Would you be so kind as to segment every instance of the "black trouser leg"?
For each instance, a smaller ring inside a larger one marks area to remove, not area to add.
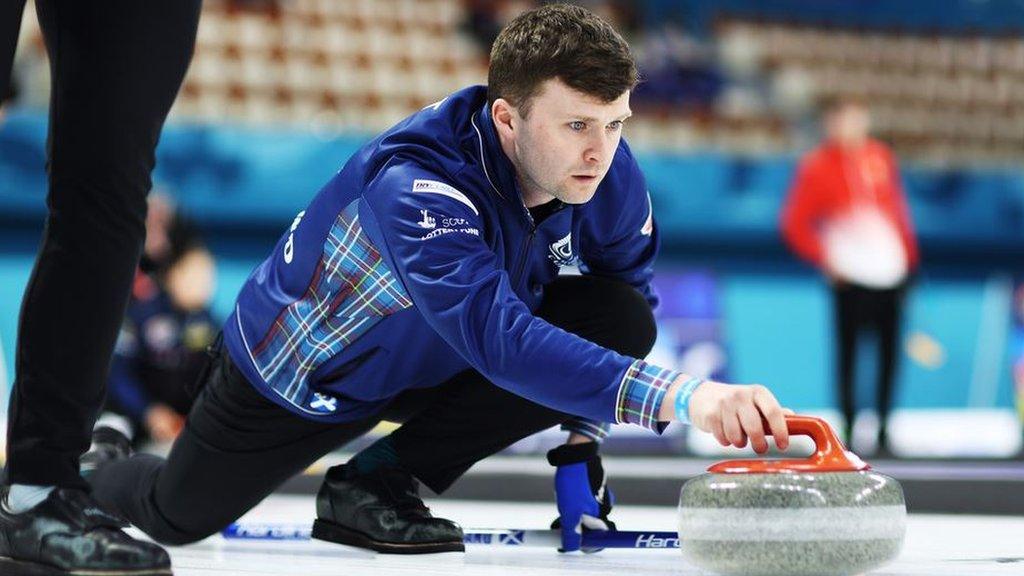
[[[200,0],[36,0],[37,11],[50,58],[52,86],[47,166],[49,175],[48,212],[42,244],[24,296],[19,325],[14,389],[10,400],[7,458],[8,482],[71,486],[83,484],[78,474],[78,458],[89,446],[92,426],[104,397],[106,376],[113,347],[128,300],[131,280],[140,255],[145,229],[146,199],[158,136],[191,59],[200,8]]]
[[[859,288],[845,284],[839,284],[833,287],[835,318],[837,333],[837,390],[840,409],[845,421],[846,430],[851,434],[856,413],[855,394],[855,378],[856,348],[862,310],[862,295]],[[851,438],[844,439],[849,442]]]
[[[9,90],[10,84],[12,64],[17,44],[25,4],[25,0],[3,0],[0,4],[0,103]]]
[[[877,410],[879,422],[879,440],[884,443],[887,439],[887,424],[895,394],[895,378],[899,357],[899,338],[904,290],[900,287],[889,290],[878,291],[876,309],[877,309],[876,324],[878,328],[879,354],[877,393]]]
[[[167,459],[142,454],[98,468],[89,478],[95,498],[105,507],[122,515],[157,541],[165,544],[178,545],[197,541],[219,531],[258,503],[289,478],[299,473],[328,452],[365,433],[378,422],[379,418],[343,424],[323,424],[302,419],[262,397],[224,356],[216,361],[188,417],[185,429],[176,440]]]
[[[421,411],[391,435],[394,446],[404,467],[436,493],[442,492],[475,463],[523,438],[569,419],[569,415],[534,403],[495,386],[476,371],[466,371],[433,391],[434,400],[421,402]],[[536,315],[556,326],[623,354],[643,358],[653,347],[656,329],[650,307],[640,294],[624,283],[594,277],[565,277],[548,286],[543,303]]]

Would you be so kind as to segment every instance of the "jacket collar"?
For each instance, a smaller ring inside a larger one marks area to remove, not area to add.
[[[522,197],[513,165],[502,149],[486,100],[481,109],[470,118],[479,137],[480,145],[481,163],[486,176],[494,191],[502,198],[515,204],[522,205]]]

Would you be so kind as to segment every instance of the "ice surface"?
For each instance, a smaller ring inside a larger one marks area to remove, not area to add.
[[[170,548],[176,576],[271,575],[319,576],[372,574],[376,576],[454,574],[489,576],[549,576],[573,574],[600,575],[604,574],[650,576],[669,574],[682,576],[708,574],[684,562],[678,550],[606,550],[595,555],[560,554],[553,549],[470,547],[464,555],[456,553],[414,556],[383,555],[323,542],[226,541],[217,535],[195,545]],[[1024,518],[933,515],[914,515],[909,518],[907,538],[900,558],[872,574],[877,576],[1006,575],[1024,575]],[[466,527],[546,528],[555,513],[553,504],[435,500],[428,502],[436,516],[451,518]],[[314,515],[314,497],[274,495],[248,514],[243,521],[295,523],[311,521]],[[627,506],[617,506],[613,516],[622,530],[673,530],[675,522],[674,508]]]

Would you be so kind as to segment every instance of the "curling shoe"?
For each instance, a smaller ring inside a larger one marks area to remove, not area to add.
[[[341,465],[329,469],[316,498],[317,517],[312,529],[312,538],[393,554],[417,554],[441,552],[464,551],[463,532],[459,525],[449,520],[433,517],[418,495],[418,483],[408,472],[392,467],[384,467],[366,474],[357,474],[353,466]]]

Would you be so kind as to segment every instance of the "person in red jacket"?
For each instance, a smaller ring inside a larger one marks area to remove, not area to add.
[[[894,394],[894,378],[898,356],[898,333],[906,288],[919,259],[918,249],[895,158],[887,146],[869,137],[870,114],[863,102],[848,98],[833,100],[824,106],[826,141],[803,156],[782,213],[781,226],[786,242],[796,254],[816,267],[824,274],[833,291],[838,342],[838,377],[840,406],[844,416],[846,441],[850,439],[855,412],[854,393],[854,368],[858,337],[864,329],[876,329],[878,334],[880,363],[878,374],[877,405],[879,423],[878,450],[888,452],[886,424]]]

